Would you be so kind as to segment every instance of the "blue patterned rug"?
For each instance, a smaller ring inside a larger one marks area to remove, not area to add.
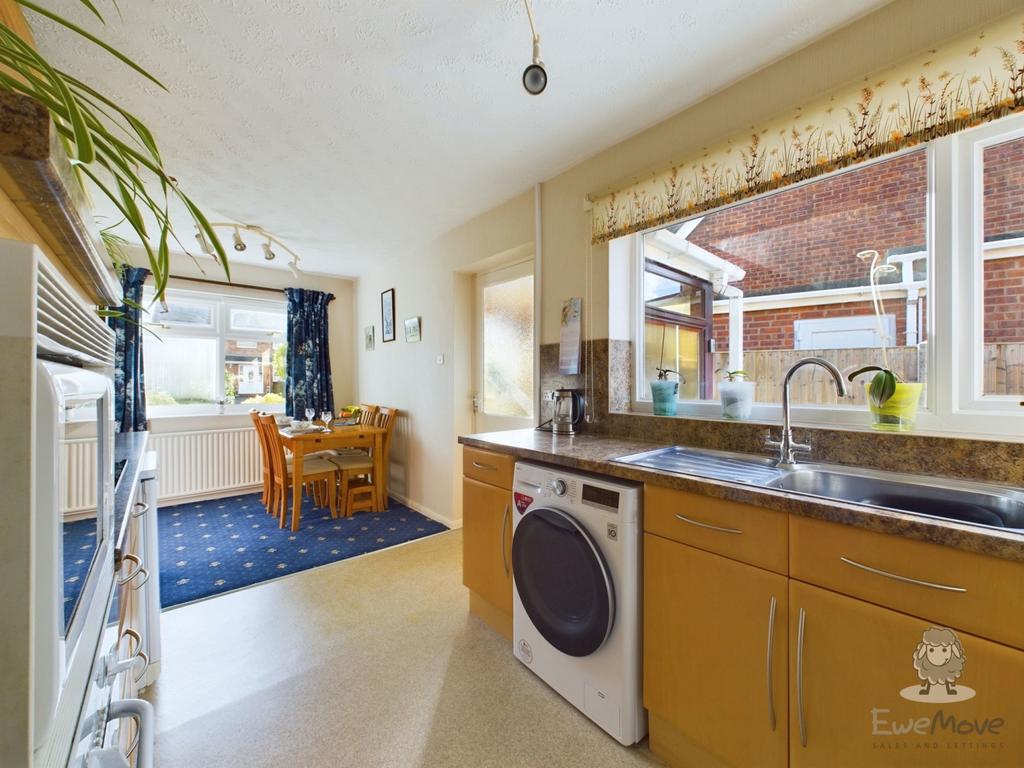
[[[299,532],[278,528],[277,520],[266,513],[258,493],[161,508],[158,515],[161,601],[165,609],[329,563],[339,561],[445,531],[446,527],[391,499],[384,513],[359,512],[349,518],[332,519],[327,509],[314,509],[311,499],[305,496]],[[65,620],[70,615],[95,549],[95,520],[85,520],[65,525],[63,541],[65,588]],[[117,617],[116,596],[111,616]]]
[[[243,495],[159,509],[160,577],[161,601],[164,609],[417,539],[448,530],[445,526],[391,499],[384,513],[359,512],[348,518],[332,519],[328,509],[315,509],[309,497],[304,497],[300,530],[296,532],[278,527],[277,519],[267,514],[258,493]]]

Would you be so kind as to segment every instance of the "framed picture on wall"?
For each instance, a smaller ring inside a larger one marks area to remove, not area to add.
[[[418,316],[404,320],[405,334],[406,343],[413,343],[421,341],[421,327],[420,318]]]
[[[365,327],[364,328],[364,343],[366,351],[372,351],[375,346],[375,325],[370,325]]]
[[[382,331],[382,342],[388,342],[394,341],[396,337],[395,326],[395,289],[391,288],[381,293]]]

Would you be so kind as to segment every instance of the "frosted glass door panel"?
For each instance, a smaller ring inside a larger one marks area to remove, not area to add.
[[[533,414],[533,363],[534,341],[533,314],[533,275],[483,287],[483,413],[492,415],[531,418]]]

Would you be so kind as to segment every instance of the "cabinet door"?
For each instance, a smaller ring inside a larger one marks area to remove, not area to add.
[[[650,711],[673,726],[680,735],[731,766],[785,766],[787,762],[787,579],[782,576],[650,534],[644,534],[644,702]]]
[[[463,584],[504,613],[512,615],[511,544],[512,512],[512,495],[510,491],[464,477],[463,484]]]
[[[1024,652],[793,580],[790,585],[790,719],[791,765],[795,767],[901,768],[905,766],[1021,766],[1024,756]],[[939,682],[926,687],[921,673]],[[953,681],[947,691],[944,681]]]

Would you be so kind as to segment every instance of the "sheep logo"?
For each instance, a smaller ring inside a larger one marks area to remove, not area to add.
[[[914,651],[912,660],[913,666],[921,682],[907,687],[899,691],[902,697],[911,701],[943,703],[963,701],[973,698],[976,692],[967,686],[957,685],[957,681],[965,671],[966,655],[962,644],[954,631],[948,628],[930,627],[924,631],[921,639]]]

